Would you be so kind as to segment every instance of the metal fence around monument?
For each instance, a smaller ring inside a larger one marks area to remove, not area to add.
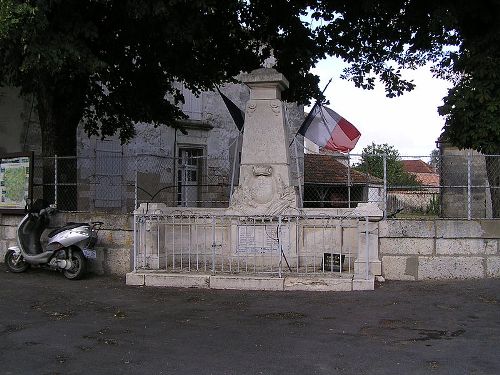
[[[406,183],[394,179],[390,172],[393,166],[387,157],[378,154],[379,162],[362,169],[362,155],[323,155],[335,161],[337,168],[318,167],[323,175],[310,173],[307,154],[298,164],[307,166],[305,173],[303,167],[291,166],[293,180],[301,182],[300,190],[297,182],[296,190],[302,194],[303,207],[355,208],[359,203],[374,202],[385,212],[386,217],[405,218],[491,218],[500,199],[500,156],[487,156],[465,152],[436,157],[402,156],[398,162],[411,161],[425,169],[414,173],[416,182]],[[141,155],[125,156],[120,153],[110,153],[86,157],[66,157],[34,158],[33,198],[44,198],[51,203],[56,203],[60,210],[74,212],[130,213],[142,203],[164,203],[168,206],[181,207],[229,207],[232,188],[238,183],[238,165],[233,172],[234,159],[209,157],[194,154],[177,158],[159,155]]]
[[[168,214],[157,212],[153,210],[139,213],[135,217],[134,270],[155,270],[174,272],[189,272],[237,274],[241,273],[273,276],[334,274],[349,277],[356,272],[362,276],[369,277],[368,270],[369,249],[364,239],[369,231],[367,219],[350,216],[318,216],[296,215],[268,216],[242,216],[218,214],[214,212],[206,215],[187,212]]]

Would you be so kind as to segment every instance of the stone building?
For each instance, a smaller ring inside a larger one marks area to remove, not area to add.
[[[170,206],[226,207],[229,203],[231,187],[238,185],[239,151],[241,147],[241,136],[218,92],[203,92],[197,97],[184,87],[185,102],[182,108],[188,119],[182,121],[183,132],[167,127],[156,127],[146,123],[136,124],[136,135],[129,143],[122,145],[117,137],[110,137],[102,140],[98,137],[88,137],[80,125],[77,131],[77,179],[72,183],[75,189],[69,189],[67,194],[58,192],[58,205],[80,211],[131,212],[136,204],[143,202],[163,202]],[[17,89],[3,87],[0,92],[0,134],[6,135],[0,138],[0,153],[35,151],[35,161],[41,153],[41,139],[37,116],[30,99],[20,97]],[[249,88],[242,84],[228,84],[220,90],[243,110],[249,98]],[[295,134],[303,119],[303,107],[287,103],[287,119],[292,129],[289,134]],[[74,164],[62,158],[53,162],[58,164],[58,173],[64,175],[66,169],[74,169]],[[35,183],[39,188],[35,190],[35,195],[41,195],[41,163],[35,163]],[[303,147],[299,147],[299,169],[303,164]],[[295,152],[290,153],[295,166]],[[297,185],[296,173],[292,184]],[[44,189],[54,188],[45,185]]]

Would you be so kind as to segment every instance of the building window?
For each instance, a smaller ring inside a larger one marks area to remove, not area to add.
[[[187,88],[183,87],[182,91],[184,98],[184,103],[182,107],[182,111],[192,120],[202,120],[202,93],[198,98]]]
[[[203,157],[203,148],[183,148],[179,148],[179,153],[177,171],[177,205],[185,207],[194,207],[199,206],[201,194]]]

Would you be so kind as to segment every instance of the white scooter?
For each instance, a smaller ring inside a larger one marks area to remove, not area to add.
[[[40,239],[50,221],[49,216],[56,212],[55,208],[50,206],[43,200],[38,199],[26,209],[27,213],[21,221],[17,229],[17,238],[18,246],[9,247],[5,256],[5,263],[9,271],[16,273],[24,272],[32,265],[62,271],[66,278],[74,280],[79,279],[84,276],[87,266],[87,260],[96,258],[96,253],[94,249],[97,239],[97,235],[103,223],[99,222],[83,223],[68,223],[64,226],[49,232],[47,247],[43,248]]]

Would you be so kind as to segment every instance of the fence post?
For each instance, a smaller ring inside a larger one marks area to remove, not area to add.
[[[467,216],[468,220],[471,220],[471,151],[467,151]]]
[[[366,255],[365,264],[365,268],[366,270],[365,277],[367,281],[369,278],[369,263],[370,265],[369,258],[369,219],[367,215],[365,218],[365,257]]]
[[[348,172],[347,176],[348,192],[348,208],[351,208],[351,183],[352,185],[351,176],[351,172],[350,159],[350,155],[349,151],[347,156],[348,160]]]
[[[133,272],[137,272],[137,243],[138,239],[137,232],[137,214],[134,209],[133,221],[134,219],[133,228]]]
[[[280,215],[278,218],[278,247],[280,254],[278,269],[278,275],[280,279],[282,276],[282,264],[283,256],[282,245],[281,232],[282,218]]]
[[[58,200],[57,193],[58,177],[57,179],[58,173],[58,162],[57,155],[54,155],[54,203],[57,208],[57,202]]]
[[[387,196],[388,198],[387,191],[387,154],[384,153],[383,156],[383,206],[383,218],[386,219],[387,217]]]
[[[215,258],[216,240],[215,221],[215,216],[212,216],[212,273],[215,274]]]
[[[138,207],[138,159],[137,154],[136,152],[135,163],[135,178],[134,185],[135,183],[134,190],[134,212]]]

